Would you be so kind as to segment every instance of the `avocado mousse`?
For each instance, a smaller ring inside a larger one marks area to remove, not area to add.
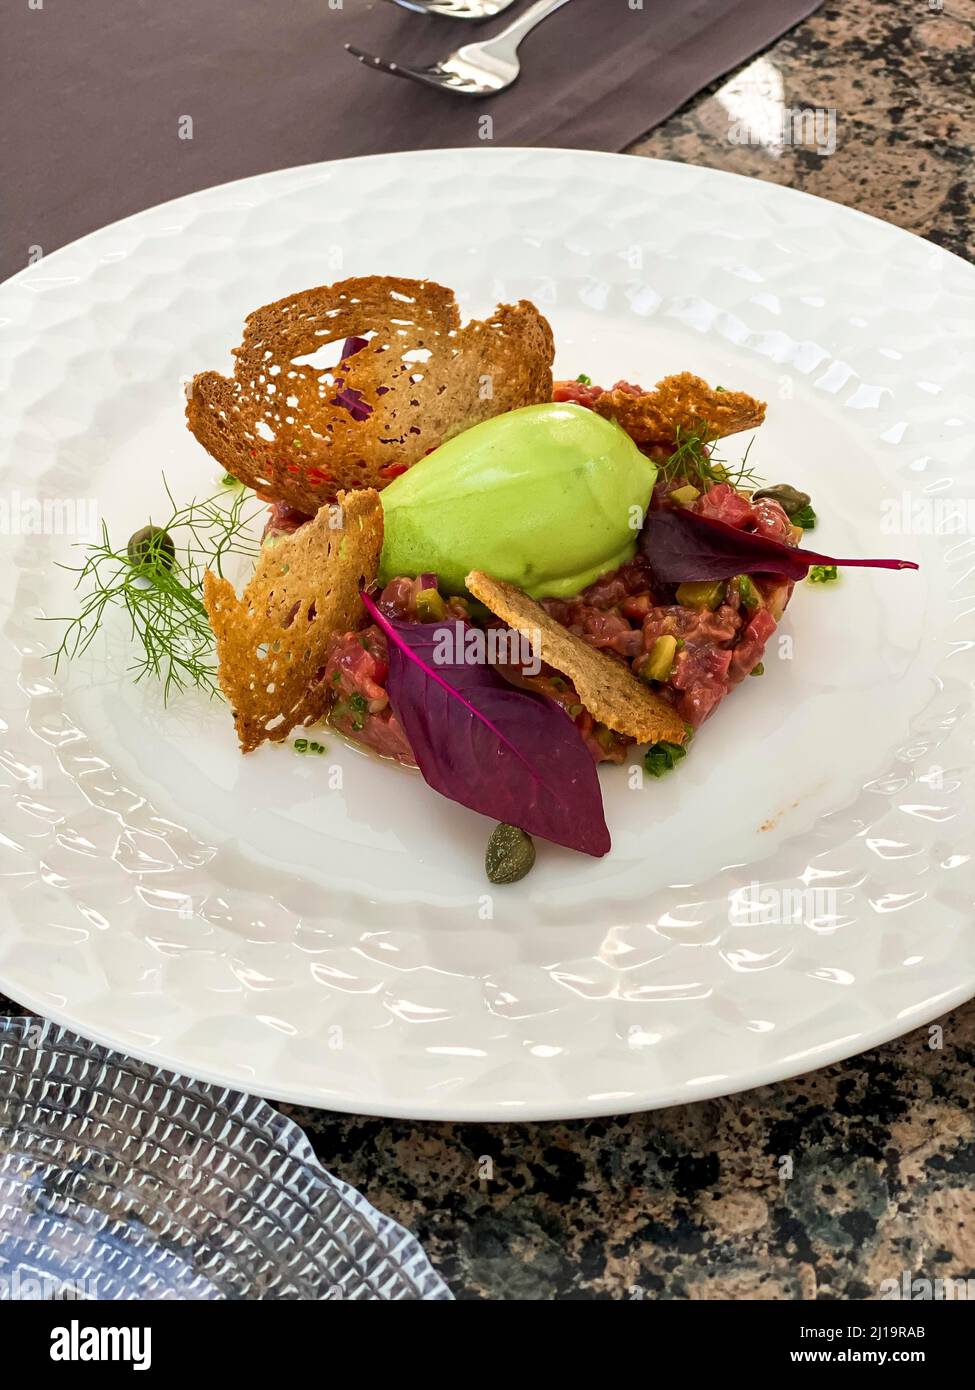
[[[656,468],[619,426],[574,403],[544,403],[518,409],[482,422],[443,444],[395,480],[381,493],[385,530],[379,580],[436,572],[441,592],[463,594],[465,576],[475,568],[516,585],[532,597],[575,595],[602,574],[630,560],[656,478]]]

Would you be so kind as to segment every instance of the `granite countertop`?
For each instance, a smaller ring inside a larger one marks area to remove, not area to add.
[[[788,185],[883,218],[972,260],[975,252],[975,0],[894,0],[828,0],[818,11],[761,54],[702,93],[631,148],[631,153],[711,166]],[[781,107],[834,111],[835,151],[820,155],[811,143],[783,144],[779,138]],[[734,122],[744,122],[768,143],[743,144],[730,139]]]
[[[797,1080],[732,1097],[641,1115],[582,1122],[493,1126],[389,1122],[283,1107],[308,1133],[325,1166],[363,1191],[375,1205],[413,1230],[459,1298],[878,1298],[883,1280],[914,1276],[975,1278],[975,1114],[970,1093],[975,1047],[975,1002],[883,1048]],[[890,220],[960,254],[972,256],[972,145],[975,140],[975,1],[830,0],[818,12],[744,67],[715,84],[633,147],[632,153],[708,165],[788,184]],[[780,140],[782,106],[833,110],[835,149],[830,155]],[[736,117],[767,138],[747,145],[728,138]]]

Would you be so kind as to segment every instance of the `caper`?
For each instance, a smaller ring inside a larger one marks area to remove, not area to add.
[[[488,843],[485,858],[486,875],[489,881],[495,884],[504,884],[516,882],[527,875],[535,863],[536,853],[532,838],[518,826],[500,822],[495,828]]]
[[[130,538],[127,545],[127,555],[133,565],[159,564],[171,570],[175,561],[175,545],[172,539],[164,529],[153,525],[148,525],[135,532]]]
[[[752,500],[769,499],[777,502],[790,519],[799,511],[810,505],[811,499],[809,494],[796,489],[787,484],[778,484],[771,487],[756,491],[752,496]]]

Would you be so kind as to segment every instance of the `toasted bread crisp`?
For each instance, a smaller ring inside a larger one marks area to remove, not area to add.
[[[222,467],[261,495],[312,515],[342,489],[373,487],[378,490],[444,441],[482,420],[516,408],[551,399],[554,341],[547,321],[530,302],[499,306],[491,318],[462,326],[453,292],[433,282],[391,277],[362,277],[311,289],[258,309],[247,318],[232,380],[210,371],[194,377],[187,407],[188,428]],[[371,335],[365,346],[341,359],[345,339]]]
[[[668,702],[633,675],[626,666],[588,644],[584,639],[570,632],[546,612],[541,605],[513,585],[474,570],[465,579],[467,589],[505,623],[527,635],[537,656],[571,681],[583,705],[595,719],[643,744],[664,740],[682,745],[687,735],[682,719]]]
[[[652,391],[639,393],[618,386],[596,397],[593,408],[604,417],[616,420],[638,445],[661,445],[673,448],[679,439],[695,433],[707,442],[761,425],[765,416],[765,404],[742,392],[714,390],[702,379],[687,371],[662,379]]]
[[[242,752],[250,751],[266,740],[283,741],[295,726],[320,721],[334,696],[320,678],[329,641],[334,634],[359,627],[364,614],[358,590],[375,579],[383,535],[382,505],[374,489],[341,494],[336,507],[322,507],[314,518],[290,536],[262,549],[256,568],[239,599],[229,581],[208,570],[204,579],[204,600],[216,640],[220,683],[232,709]]]

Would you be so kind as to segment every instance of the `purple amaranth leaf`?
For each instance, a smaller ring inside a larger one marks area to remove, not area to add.
[[[354,388],[342,387],[330,403],[342,406],[347,410],[354,420],[362,422],[372,414],[373,407],[364,400],[361,392]]]
[[[687,510],[662,508],[648,511],[638,546],[648,560],[655,577],[665,584],[727,579],[740,574],[775,573],[797,581],[804,578],[810,566],[819,564],[890,569],[918,569],[916,562],[893,559],[837,558],[802,548],[798,548]]]
[[[344,387],[345,377],[335,377],[337,393],[330,403],[344,406],[355,421],[366,420],[373,412],[373,407],[364,400],[361,392],[353,388]],[[363,337],[353,336],[345,339],[341,352],[339,366],[367,346],[369,340]],[[386,394],[389,388],[381,386],[376,389],[376,395]]]
[[[572,719],[553,701],[508,684],[490,665],[469,663],[457,649],[457,629],[467,631],[464,624],[411,623],[388,619],[365,592],[360,596],[370,616],[387,637],[389,666],[387,689],[392,708],[406,735],[421,773],[429,785],[444,796],[497,821],[515,824],[527,832],[598,858],[611,848],[595,763]],[[451,662],[436,659],[450,629],[455,633]]]

